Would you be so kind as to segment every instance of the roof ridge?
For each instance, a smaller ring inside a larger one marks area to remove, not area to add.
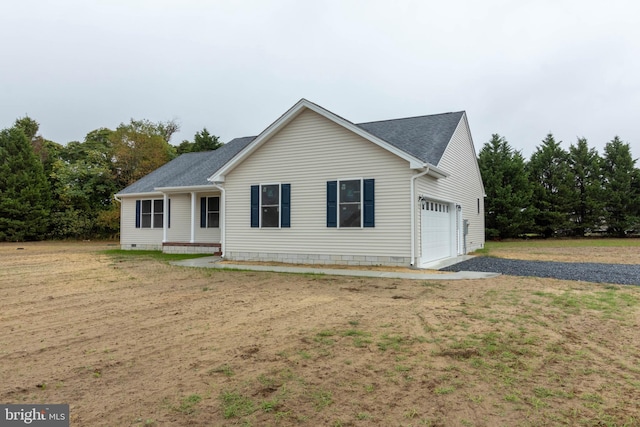
[[[422,115],[406,117],[391,119],[376,120],[367,122],[355,123],[356,126],[367,124],[386,122],[405,120],[421,118],[438,116],[452,114],[458,114],[466,112],[465,110],[456,111],[441,113]]]

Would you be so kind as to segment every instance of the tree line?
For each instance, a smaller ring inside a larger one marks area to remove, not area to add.
[[[513,149],[504,137],[494,134],[489,142],[485,143],[479,154],[479,165],[485,188],[485,229],[487,239],[499,239],[532,236],[548,237],[565,236],[609,235],[619,237],[629,236],[638,233],[640,222],[640,172],[635,166],[629,145],[616,136],[604,146],[602,156],[581,137],[566,150],[549,133],[527,161],[519,151]]]
[[[119,234],[120,208],[112,195],[179,155],[188,152],[212,150],[222,145],[218,137],[210,134],[206,128],[195,134],[193,141],[185,140],[176,147],[170,144],[171,137],[180,129],[176,121],[158,122],[131,119],[128,123],[121,123],[115,130],[100,128],[89,132],[82,141],[73,141],[63,145],[46,139],[39,134],[39,123],[26,115],[16,120],[12,127],[0,131],[0,241],[18,241],[71,238],[76,239],[111,238]]]
[[[222,145],[218,137],[210,134],[206,128],[195,134],[192,141],[185,140],[176,147],[169,142],[180,127],[175,121],[159,122],[132,119],[127,123],[121,123],[115,130],[100,128],[89,132],[82,141],[73,141],[63,145],[46,139],[39,134],[39,124],[29,116],[16,119],[12,127],[0,131],[0,241],[15,241],[74,238],[83,239],[116,237],[119,232],[120,209],[113,195],[182,153],[212,150]],[[581,137],[566,150],[549,133],[528,160],[501,136],[495,133],[480,151],[478,161],[485,188],[486,239],[498,239],[528,236],[582,236],[596,234],[625,236],[636,233],[640,224],[640,172],[636,167],[629,145],[616,136],[606,144],[602,156]]]

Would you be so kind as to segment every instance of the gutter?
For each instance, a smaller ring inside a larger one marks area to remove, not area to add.
[[[221,193],[221,203],[220,210],[222,213],[220,220],[221,234],[221,257],[224,258],[226,253],[226,193],[224,187],[216,183],[212,183],[213,187],[219,189]]]
[[[430,170],[430,166],[426,166],[426,170],[418,174],[414,175],[410,178],[410,203],[411,211],[410,209],[411,219],[411,259],[410,266],[415,268],[415,231],[416,227],[415,220],[415,180],[418,178],[428,174]]]
[[[113,198],[113,199],[119,203],[121,203],[121,199],[118,198],[116,193],[115,195],[114,193]]]

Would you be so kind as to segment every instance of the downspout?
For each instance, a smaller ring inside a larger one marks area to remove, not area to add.
[[[121,198],[120,200],[117,196],[117,194],[114,194],[113,196],[114,200],[118,202],[119,203],[121,203]]]
[[[426,170],[416,175],[413,175],[410,179],[410,192],[411,202],[410,206],[411,208],[410,212],[411,220],[411,261],[410,263],[411,267],[415,267],[415,227],[416,229],[415,220],[415,180],[418,178],[423,176],[429,172],[430,168],[427,166]]]
[[[226,252],[226,193],[224,187],[221,186],[215,183],[212,183],[214,187],[221,191],[221,203],[220,210],[222,214],[220,219],[221,235],[221,255],[224,259]]]

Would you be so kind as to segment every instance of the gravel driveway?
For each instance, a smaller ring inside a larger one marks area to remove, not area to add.
[[[473,271],[501,273],[506,275],[523,276],[530,276],[601,283],[607,283],[631,285],[640,285],[640,265],[590,263],[575,263],[515,260],[490,257],[476,257],[441,269],[445,271]]]

